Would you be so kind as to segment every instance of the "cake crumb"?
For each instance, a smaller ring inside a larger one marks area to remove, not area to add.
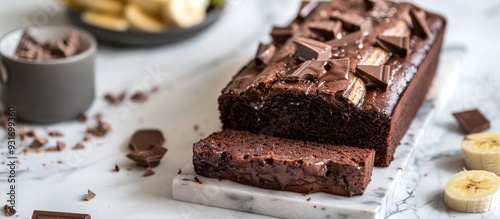
[[[4,204],[4,215],[8,217],[12,216],[17,213],[16,212],[16,210],[15,209],[11,207],[6,204],[5,206]]]
[[[202,184],[202,183],[196,175],[194,178],[194,179],[197,183]]]
[[[84,198],[84,201],[89,201],[93,199],[96,195],[93,191],[89,190],[88,191]]]

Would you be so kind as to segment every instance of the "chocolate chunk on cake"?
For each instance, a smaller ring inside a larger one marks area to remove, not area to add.
[[[261,134],[254,134],[244,131],[226,130],[215,133],[193,145],[193,162],[196,174],[213,178],[226,179],[240,183],[267,189],[291,191],[301,193],[323,192],[337,195],[350,196],[363,194],[371,178],[375,152],[370,149],[366,149],[279,138]]]
[[[375,166],[387,166],[391,163],[396,148],[424,99],[435,74],[446,24],[445,19],[438,15],[424,11],[410,4],[384,1],[336,0],[329,2],[319,3],[308,15],[285,29],[276,29],[272,32],[276,49],[272,58],[266,57],[265,62],[253,60],[238,72],[219,97],[219,108],[224,129],[236,129],[280,137],[372,149],[376,151]]]

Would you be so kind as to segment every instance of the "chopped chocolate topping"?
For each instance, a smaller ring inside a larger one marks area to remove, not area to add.
[[[85,148],[84,144],[80,142],[78,142],[73,148],[73,150],[80,150]]]
[[[29,137],[37,137],[37,133],[35,129],[31,129],[30,131],[26,132],[26,135]]]
[[[346,47],[350,45],[358,45],[363,43],[364,36],[363,35],[361,31],[356,31],[345,36],[340,39],[335,39],[325,42],[327,44],[333,47]]]
[[[312,13],[317,7],[319,3],[318,4],[318,0],[313,0],[309,1],[303,1],[301,4],[299,9],[298,18],[302,20],[304,19]]]
[[[88,191],[84,198],[84,201],[89,201],[93,199],[96,195],[93,191],[89,190]]]
[[[128,154],[127,157],[137,162],[139,165],[147,167],[154,167],[158,166],[161,160],[165,154],[168,150],[158,145],[153,145],[153,146],[146,150],[140,150],[134,151]]]
[[[400,56],[401,57],[405,57],[407,56],[410,45],[410,40],[408,36],[401,37],[397,36],[383,36],[379,35],[377,38],[377,42],[380,47],[388,52],[391,52]]]
[[[293,39],[293,41],[297,48],[297,53],[301,60],[323,60],[328,59],[330,58],[332,54],[332,47],[322,42],[307,38],[302,37],[298,37]]]
[[[86,122],[87,120],[87,116],[83,113],[81,114],[79,114],[77,118],[78,121],[81,122]]]
[[[52,147],[46,149],[46,151],[61,151],[65,149],[66,148],[66,144],[65,143],[61,141],[57,141],[56,146]]]
[[[271,33],[271,35],[275,43],[280,44],[284,44],[295,32],[298,28],[298,25],[294,23],[292,23],[292,24],[286,27],[274,27]]]
[[[257,51],[255,61],[260,65],[268,65],[273,57],[274,57],[276,50],[276,46],[273,45],[275,44],[259,44],[258,50]]]
[[[91,219],[91,216],[88,214],[72,213],[60,212],[44,211],[36,210],[33,212],[32,219]]]
[[[131,97],[131,100],[135,102],[145,102],[148,98],[148,97],[146,93],[141,91],[139,91],[135,92]]]
[[[287,81],[315,82],[317,81],[322,82],[327,82],[339,80],[347,80],[349,71],[349,59],[344,59],[320,60],[315,60],[307,61],[302,64],[291,69],[284,74],[280,75],[281,79]]]
[[[48,143],[48,139],[46,138],[40,137],[36,137],[33,141],[29,147],[33,149],[39,148],[43,146]]]
[[[342,36],[342,24],[341,22],[333,21],[317,21],[309,25],[309,29],[314,33],[320,36],[323,40],[323,41],[341,38]]]
[[[117,165],[115,165],[114,170],[114,172],[119,172],[120,170],[119,166]]]
[[[79,32],[71,32],[67,38],[57,43],[57,48],[61,51],[64,56],[65,57],[69,57],[73,56],[78,53],[78,51],[80,47],[80,37],[78,33]]]
[[[154,175],[156,173],[151,169],[153,168],[148,167],[144,173],[143,176],[146,177]]]
[[[477,108],[473,110],[455,113],[453,113],[454,117],[456,118],[460,125],[464,130],[467,134],[471,134],[480,132],[486,130],[490,128],[490,123],[485,117]]]
[[[331,16],[331,18],[335,20],[339,20],[343,23],[343,27],[350,32],[358,31],[359,30],[364,34],[362,35],[366,35],[371,32],[373,28],[371,19],[363,17],[363,16],[353,13],[344,13],[338,14],[338,12],[333,12]]]
[[[414,29],[414,34],[420,37],[424,38],[428,38],[431,34],[428,24],[425,17],[426,17],[426,13],[424,11],[420,11],[420,12],[415,9],[411,9],[409,14],[411,18]]]
[[[124,100],[126,96],[126,92],[124,91],[117,95],[115,95],[111,93],[107,93],[104,98],[108,101],[108,103],[115,105],[121,104]]]
[[[4,215],[8,217],[13,216],[15,214],[16,214],[17,211],[13,208],[10,206],[9,206],[6,204],[3,209],[4,211]]]
[[[59,131],[52,131],[48,133],[50,135],[48,136],[55,137],[64,137],[64,133],[63,133]]]
[[[151,145],[157,145],[161,146],[164,144],[165,140],[164,136],[160,130],[156,130],[153,129],[149,130],[140,130],[134,133],[129,143],[129,148],[133,150],[147,150],[153,146]]]
[[[368,87],[377,87],[382,90],[385,91],[387,88],[389,82],[390,76],[390,66],[386,65],[379,65],[381,66],[373,65],[358,65],[356,69],[356,75],[362,79]]]

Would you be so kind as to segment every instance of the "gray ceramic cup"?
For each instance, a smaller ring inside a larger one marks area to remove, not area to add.
[[[80,40],[80,53],[72,57],[42,61],[30,61],[12,58],[25,28],[6,33],[0,40],[0,99],[5,107],[14,106],[19,120],[36,123],[54,123],[75,118],[89,108],[95,98],[95,88],[94,63],[97,44],[95,38],[85,30],[69,26],[41,26],[39,27],[29,27],[28,32],[39,42],[55,41],[63,39],[74,31],[79,32]]]

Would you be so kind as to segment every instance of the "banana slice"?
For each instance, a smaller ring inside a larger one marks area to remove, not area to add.
[[[170,0],[166,3],[164,12],[165,20],[173,23],[179,26],[179,27],[186,28],[194,26],[202,22],[205,18],[207,9],[209,4],[209,0]]]
[[[492,172],[500,175],[500,133],[484,133],[480,134],[475,134],[467,135],[464,139],[462,143],[462,151],[468,168],[475,170],[484,170]]]
[[[127,20],[120,17],[113,16],[90,11],[86,11],[82,13],[81,18],[83,22],[99,27],[106,29],[117,31],[126,31],[129,27],[129,23]]]
[[[121,1],[115,0],[76,0],[77,3],[82,6],[89,10],[100,12],[108,14],[118,15],[119,14],[123,11],[124,5]]]
[[[485,171],[462,171],[451,178],[446,185],[445,189],[444,200],[445,204],[450,208],[459,212],[478,213],[492,210],[500,204],[500,177],[499,177],[493,173]]]
[[[163,19],[163,9],[165,6],[166,2],[170,1],[168,0],[128,0],[129,3],[131,3],[135,4],[140,7],[143,11],[149,15],[159,19]]]
[[[167,25],[151,16],[150,16],[146,13],[138,6],[135,4],[131,3],[126,6],[125,11],[125,16],[130,23],[135,27],[143,31],[152,32],[157,32],[165,30]]]

